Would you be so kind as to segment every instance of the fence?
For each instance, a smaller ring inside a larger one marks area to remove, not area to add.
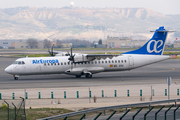
[[[0,108],[0,119],[7,120],[26,120],[25,105],[24,97],[23,99],[21,96],[21,99],[14,101],[13,102],[9,100],[6,101],[5,99],[4,102]]]
[[[83,114],[83,115],[80,119],[80,120],[86,116],[85,114],[96,111],[100,111],[100,110],[104,111],[104,115],[105,113],[105,111],[111,109],[123,108],[140,107],[145,106],[149,106],[149,110],[144,114],[144,120],[146,120],[146,117],[148,114],[154,107],[150,107],[153,105],[169,103],[175,103],[169,107],[165,112],[165,120],[166,120],[166,116],[168,111],[174,106],[177,106],[177,102],[180,102],[180,99],[174,99],[172,100],[166,100],[160,101],[148,102],[132,104],[121,105],[105,107],[94,108],[80,111],[76,112],[73,112],[59,115],[50,117],[48,117],[40,119],[38,120],[53,120],[61,118],[65,118],[63,119],[65,120],[69,117]],[[180,104],[174,111],[174,120],[176,119],[176,111],[180,106]],[[130,111],[130,109],[126,111],[120,118],[120,120]],[[155,114],[155,120],[157,115],[160,111],[161,111],[164,106],[160,108]],[[142,108],[138,110],[133,116],[134,119],[135,117],[142,109]],[[106,119],[108,120],[117,112],[115,111]],[[103,113],[99,113],[94,119],[95,120]]]

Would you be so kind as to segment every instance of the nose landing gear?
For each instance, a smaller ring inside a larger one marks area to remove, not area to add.
[[[18,80],[19,75],[18,77],[18,75],[13,75],[14,79],[14,80]]]

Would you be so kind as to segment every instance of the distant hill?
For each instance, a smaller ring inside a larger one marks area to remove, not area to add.
[[[43,39],[47,38],[52,40],[55,39],[69,39],[73,38],[91,40],[91,41],[105,38],[109,35],[110,36],[123,37],[127,37],[131,36],[136,39],[144,39],[149,38],[150,34],[149,33],[150,30],[155,30],[157,27],[162,26],[168,27],[170,29],[180,30],[180,15],[165,15],[149,9],[143,8],[106,8],[102,9],[98,8],[96,9],[74,8],[72,9],[67,7],[65,8],[37,8],[21,7],[17,7],[19,8],[14,8],[0,9],[0,39],[25,39],[32,38]]]

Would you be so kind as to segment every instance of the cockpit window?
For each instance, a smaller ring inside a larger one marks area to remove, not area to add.
[[[14,61],[13,64],[18,64],[18,61]]]
[[[18,64],[19,65],[23,64],[24,66],[25,62],[23,61],[14,61],[13,65],[14,64]]]

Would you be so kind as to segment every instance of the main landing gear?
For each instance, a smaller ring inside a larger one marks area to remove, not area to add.
[[[86,78],[92,78],[92,74],[88,73],[85,74]]]
[[[75,74],[76,78],[79,78],[83,75],[85,75],[86,78],[92,78],[92,74],[90,73],[84,73],[86,74],[76,75]]]

